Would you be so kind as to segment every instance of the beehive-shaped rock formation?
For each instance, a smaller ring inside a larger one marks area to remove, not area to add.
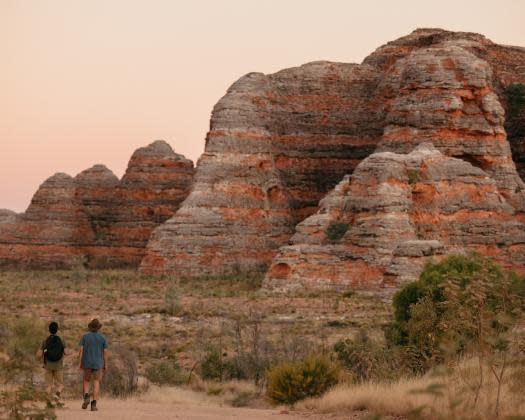
[[[35,194],[26,212],[20,215],[5,211],[0,212],[0,268],[39,269],[70,268],[79,264],[95,268],[138,266],[143,256],[152,229],[173,215],[189,192],[193,174],[193,163],[182,156],[175,154],[169,145],[161,140],[136,151],[131,158],[125,175],[121,181],[104,165],[96,165],[80,173],[74,178],[62,173],[55,174],[43,183]]]
[[[449,32],[437,29],[422,29],[379,48],[360,65],[320,62],[286,70],[267,76],[257,73],[247,75],[234,84],[215,107],[204,154],[198,163],[194,189],[174,217],[154,231],[141,267],[144,272],[196,275],[264,269],[280,246],[287,245],[296,224],[316,211],[317,201],[346,174],[351,174],[358,163],[374,151],[407,154],[421,143],[430,142],[445,156],[457,157],[491,178],[499,195],[514,211],[512,218],[520,219],[525,208],[523,185],[513,160],[523,159],[523,148],[519,140],[507,141],[505,127],[506,90],[511,84],[525,83],[525,49],[499,46],[479,34]],[[338,270],[327,260],[326,269]],[[408,233],[404,230],[396,233],[402,236]]]
[[[301,288],[378,290],[392,287],[417,278],[427,257],[474,251],[493,256],[505,265],[520,269],[525,267],[525,221],[500,192],[496,181],[481,169],[461,159],[446,157],[430,143],[420,145],[410,154],[399,154],[388,152],[375,153],[361,163],[351,177],[347,177],[322,201],[318,212],[298,225],[296,233],[291,240],[292,244],[281,248],[267,274],[265,283],[267,287],[284,290]],[[329,237],[329,226],[343,226],[343,237]]]
[[[184,275],[213,274],[266,268],[277,248],[289,239],[295,225],[316,210],[318,201],[349,171],[361,160],[373,151],[382,133],[381,105],[368,99],[378,82],[379,73],[371,67],[337,63],[317,62],[267,76],[259,73],[248,74],[235,83],[214,108],[205,151],[199,161],[193,190],[175,216],[156,230],[150,242],[147,255],[142,264],[143,271],[155,273],[174,271]]]

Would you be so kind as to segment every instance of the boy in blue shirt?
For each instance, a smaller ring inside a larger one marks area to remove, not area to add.
[[[99,393],[102,373],[106,371],[108,366],[108,344],[106,338],[99,331],[102,326],[98,319],[93,319],[88,325],[89,332],[83,335],[80,341],[80,352],[79,350],[80,368],[83,373],[83,392],[84,394],[82,408],[86,409],[91,402],[91,407],[91,411],[97,411],[97,401]],[[90,402],[90,397],[89,391],[91,380],[93,383],[93,397]]]

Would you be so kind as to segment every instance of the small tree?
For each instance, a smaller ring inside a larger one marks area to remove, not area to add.
[[[506,271],[489,259],[476,254],[465,256],[460,255],[450,256],[439,263],[429,262],[422,273],[419,280],[406,286],[397,293],[393,300],[395,320],[387,330],[385,335],[389,344],[411,347],[413,352],[421,359],[423,371],[445,358],[447,350],[457,354],[462,354],[472,349],[488,351],[488,342],[498,342],[498,345],[493,344],[492,351],[502,345],[505,335],[514,324],[523,305],[525,294],[525,279]]]

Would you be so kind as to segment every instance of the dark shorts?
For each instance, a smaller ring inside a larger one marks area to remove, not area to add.
[[[95,380],[100,380],[102,375],[102,369],[101,369],[82,368],[83,372],[83,376],[84,380],[88,381],[92,379]]]

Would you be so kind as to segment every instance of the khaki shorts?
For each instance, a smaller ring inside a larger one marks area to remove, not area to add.
[[[102,375],[102,369],[83,368],[83,376],[84,380],[88,381],[91,379],[96,380],[100,380]]]
[[[61,369],[47,369],[46,367],[45,372],[45,379],[46,383],[48,386],[57,385],[63,385],[64,379],[63,370]]]

